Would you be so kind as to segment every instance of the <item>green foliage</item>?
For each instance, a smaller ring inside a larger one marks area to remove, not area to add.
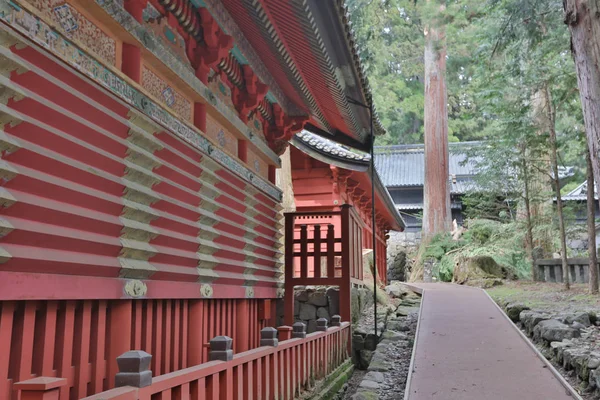
[[[480,256],[488,256],[492,258],[501,266],[505,267],[521,279],[530,278],[530,263],[527,259],[523,248],[524,234],[523,224],[515,221],[504,222],[482,219],[471,219],[466,222],[467,230],[460,240],[455,241],[448,235],[437,235],[431,239],[430,243],[425,246],[423,259],[432,257],[438,260],[437,271],[437,276],[440,281],[452,281],[454,267],[459,260]]]
[[[413,143],[422,143],[424,128],[424,31],[427,24],[445,24],[448,28],[447,41],[448,45],[447,68],[449,135],[451,141],[473,140],[480,137],[485,121],[474,100],[474,94],[470,87],[473,69],[471,63],[471,50],[476,48],[471,41],[471,23],[478,14],[479,3],[472,0],[456,3],[448,3],[444,11],[440,11],[440,3],[409,0],[347,0],[351,20],[361,52],[361,59],[368,75],[378,114],[389,134],[378,139],[378,145]]]
[[[438,234],[433,237],[426,246],[423,256],[425,259],[430,258],[434,258],[439,261],[445,254],[461,246],[462,242],[453,240],[450,234]]]

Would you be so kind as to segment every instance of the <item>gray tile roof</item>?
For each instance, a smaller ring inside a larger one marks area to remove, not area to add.
[[[303,130],[295,135],[295,139],[299,140],[308,146],[319,152],[338,159],[352,162],[361,163],[368,167],[370,160],[370,155],[368,154],[356,151],[352,151],[331,140],[322,137],[305,130]]]
[[[424,182],[424,145],[398,145],[394,146],[379,146],[375,148],[375,162],[376,168],[385,186],[390,187],[423,186]],[[452,185],[451,193],[464,193],[467,188],[472,184],[472,178],[476,173],[475,166],[472,160],[465,163],[466,157],[465,152],[467,148],[481,144],[479,142],[449,143],[449,164],[450,175],[456,176],[456,183]]]
[[[576,188],[567,194],[561,197],[563,201],[587,201],[587,182],[584,182]],[[595,187],[595,196],[594,194],[595,199],[598,199],[598,192]]]

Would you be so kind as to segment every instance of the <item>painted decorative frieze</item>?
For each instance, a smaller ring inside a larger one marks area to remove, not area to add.
[[[116,44],[115,40],[105,33],[97,26],[64,0],[23,0],[35,7],[39,13],[39,15],[47,21],[51,22],[53,26],[67,37],[91,52],[110,65],[116,65]]]
[[[17,30],[43,48],[49,51],[80,72],[93,80],[133,107],[139,110],[146,116],[172,132],[180,138],[221,164],[237,175],[274,199],[281,200],[281,191],[276,187],[261,177],[222,150],[215,146],[193,128],[177,118],[160,105],[129,84],[123,79],[89,55],[44,22],[10,0],[0,0],[0,19]]]
[[[192,121],[192,106],[191,102],[148,67],[145,64],[142,68],[142,87],[162,103],[170,108],[180,117],[187,121]]]
[[[169,25],[166,19],[149,1],[143,13],[144,25],[155,34],[155,37],[159,38],[167,48],[183,62],[188,64],[188,60],[185,51],[185,40],[176,29]]]
[[[216,144],[222,149],[228,152],[233,155],[237,155],[238,147],[238,142],[237,138],[215,119],[211,115],[207,113],[206,118],[206,135]]]
[[[227,106],[233,111],[235,110],[232,100],[232,95],[230,87],[224,83],[219,74],[217,74],[212,69],[208,79],[208,87],[212,92],[221,102]]]
[[[266,140],[264,136],[263,125],[263,124],[262,120],[258,117],[256,113],[254,113],[249,119],[247,125],[250,131],[254,135],[259,138],[263,141],[266,142]]]
[[[123,8],[122,2],[115,0],[94,0],[100,6],[119,24],[145,46],[145,48],[149,51],[184,81],[199,95],[218,110],[225,117],[244,135],[246,140],[248,140],[258,147],[271,161],[279,167],[281,163],[279,157],[269,147],[266,143],[257,136],[251,135],[247,128],[245,123],[240,119],[236,110],[225,103],[208,87],[196,77],[194,72],[189,63],[182,62],[179,58],[172,54],[172,51],[158,39],[154,33],[146,27],[140,24],[126,11]],[[8,3],[9,0],[0,0],[0,4],[3,2]]]

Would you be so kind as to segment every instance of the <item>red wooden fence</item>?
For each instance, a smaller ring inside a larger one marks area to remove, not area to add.
[[[285,218],[285,323],[289,325],[294,322],[294,287],[300,285],[318,285],[339,286],[340,306],[340,314],[343,320],[350,320],[350,292],[352,285],[362,285],[363,274],[362,255],[362,238],[363,226],[360,218],[349,205],[342,205],[341,211],[331,212],[308,212],[286,213]],[[325,224],[326,228],[321,227]]]
[[[290,339],[286,336],[277,346],[264,346],[234,355],[230,361],[213,361],[154,377],[150,385],[142,388],[128,386],[117,388],[85,398],[85,400],[181,400],[217,399],[230,400],[255,399],[259,400],[282,399],[292,399],[314,384],[315,380],[322,379],[341,365],[348,358],[347,345],[350,333],[350,323],[344,322],[338,326],[329,328],[325,331],[309,334],[304,338]],[[63,400],[69,398],[57,391],[53,392],[53,386],[59,386],[65,383],[49,378],[36,378],[38,379],[20,383],[17,387],[31,399],[38,400],[48,398],[55,400]],[[42,397],[51,393],[56,397]]]
[[[68,381],[60,390],[63,399],[76,399],[114,387],[114,375],[117,369],[115,358],[129,349],[141,349],[153,355],[151,368],[157,376],[208,361],[208,351],[205,345],[212,337],[224,335],[234,338],[236,351],[242,351],[259,346],[261,328],[265,327],[267,320],[261,310],[264,300],[148,300],[0,301],[0,351],[4,356],[0,357],[0,400],[16,398],[16,393],[11,390],[12,383],[31,379],[35,377],[63,377]]]

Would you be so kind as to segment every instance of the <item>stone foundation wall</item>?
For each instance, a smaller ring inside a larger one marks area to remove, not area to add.
[[[329,323],[331,316],[340,314],[339,305],[339,287],[326,287],[309,286],[305,287],[296,287],[294,295],[294,316],[295,322],[302,322],[306,324],[308,333],[316,332],[316,320],[320,318],[326,318]],[[353,288],[351,294],[352,324],[356,323],[364,308],[373,303],[371,292],[366,289],[361,289]],[[279,299],[277,303],[277,325],[280,326],[284,325],[284,304],[283,299]]]

